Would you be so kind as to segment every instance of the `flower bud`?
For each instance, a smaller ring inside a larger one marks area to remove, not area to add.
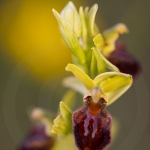
[[[62,11],[60,14],[65,21],[69,24],[75,33],[77,37],[80,37],[81,35],[81,26],[80,17],[78,12],[76,8],[72,2],[69,2],[66,6]]]
[[[139,64],[137,60],[131,55],[127,52],[126,47],[123,41],[117,41],[116,43],[116,47],[114,51],[110,53],[107,57],[108,60],[117,67],[118,67],[121,72],[125,73],[130,74],[134,77],[136,77],[139,73],[141,69]]]
[[[32,125],[28,135],[24,140],[21,145],[18,149],[19,150],[38,150],[36,149],[41,150],[49,150],[53,147],[54,143],[54,139],[51,137],[47,135],[46,135],[44,126],[40,125],[34,125],[36,124]]]

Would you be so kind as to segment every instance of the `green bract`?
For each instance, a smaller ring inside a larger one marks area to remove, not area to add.
[[[63,19],[70,25],[72,29],[75,33],[76,36],[79,37],[81,36],[81,26],[80,17],[76,8],[72,2],[69,2],[65,7],[60,14]]]
[[[62,101],[60,103],[60,115],[59,115],[54,119],[54,123],[51,130],[52,133],[57,133],[59,135],[64,136],[62,135],[66,135],[70,133],[71,133],[72,129],[72,124],[71,120],[72,116],[72,112],[68,106]]]
[[[73,64],[68,64],[66,68],[67,71],[71,71],[79,80],[81,82],[85,85],[86,88],[90,90],[91,89],[95,86],[95,84],[93,80],[87,75],[79,68],[75,65]]]

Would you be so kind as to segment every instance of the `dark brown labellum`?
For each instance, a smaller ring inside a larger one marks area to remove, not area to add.
[[[88,110],[88,107],[83,107],[85,108],[81,108],[74,112],[72,119],[73,121],[73,131],[75,139],[75,142],[79,150],[102,150],[110,143],[111,139],[110,132],[112,121],[110,114],[107,111],[103,110],[99,113],[96,115],[91,115]]]

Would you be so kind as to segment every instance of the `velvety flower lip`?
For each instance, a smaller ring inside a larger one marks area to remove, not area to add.
[[[30,129],[29,132],[28,136],[25,138],[21,145],[18,149],[19,150],[49,150],[53,147],[54,143],[54,139],[51,137],[47,135],[46,135],[44,126],[42,125],[33,124]]]
[[[141,67],[138,61],[128,52],[124,42],[120,40],[119,39],[116,43],[116,47],[115,50],[108,55],[107,59],[113,64],[117,67],[118,67],[120,71],[124,73],[130,74],[134,77],[133,78],[137,77],[141,70]]]
[[[111,140],[111,136],[110,131],[112,123],[111,115],[105,110],[104,110],[99,114],[96,116],[91,116],[88,112],[86,107],[82,108],[81,108],[74,112],[72,119],[73,121],[73,131],[75,139],[75,142],[79,150],[102,150],[109,144]]]
[[[103,109],[106,107],[107,103],[105,99],[103,98],[102,97],[102,92],[100,88],[98,87],[94,87],[89,93],[88,95],[84,96],[84,99],[85,107],[81,108],[74,112],[73,117],[72,115],[73,126],[73,130],[76,144],[79,150],[84,150],[88,149],[89,150],[101,150],[109,144],[111,139],[110,132],[112,122],[111,115],[106,111]]]

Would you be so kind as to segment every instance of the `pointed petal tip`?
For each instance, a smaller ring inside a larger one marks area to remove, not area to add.
[[[120,34],[129,33],[129,31],[127,27],[124,23],[118,23],[116,26],[118,27],[118,31]]]
[[[65,68],[66,71],[70,71],[69,67],[71,64],[70,63],[68,64],[67,65]]]
[[[53,8],[52,7],[52,12],[54,13],[58,12]]]
[[[93,9],[96,9],[97,11],[98,7],[98,4],[97,3],[93,5]]]
[[[57,20],[59,15],[59,14],[53,7],[52,11],[54,15],[56,18]]]
[[[71,1],[69,1],[68,3],[69,5],[73,5],[75,4]]]

